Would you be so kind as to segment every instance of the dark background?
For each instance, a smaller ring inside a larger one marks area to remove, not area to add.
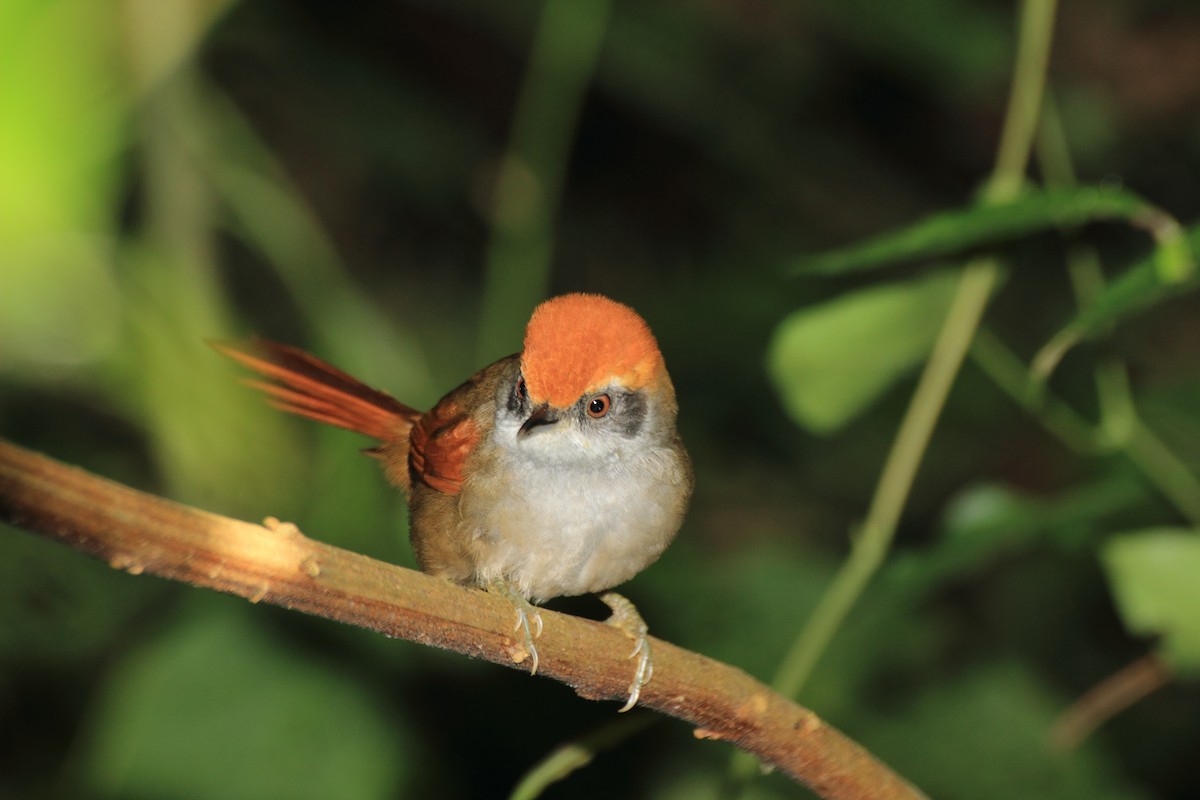
[[[528,2],[17,2],[0,11],[0,409],[0,435],[152,492],[238,517],[292,519],[311,537],[409,565],[403,499],[385,485],[356,436],[281,417],[248,392],[203,341],[258,333],[307,348],[409,403],[425,407],[488,359],[519,348],[521,325],[538,297],[565,291],[600,291],[638,308],[657,333],[681,401],[681,429],[697,466],[697,496],[680,537],[659,562],[625,587],[656,635],[769,679],[846,551],[848,530],[862,518],[913,385],[912,370],[836,432],[808,432],[785,412],[764,366],[775,329],[787,315],[881,279],[787,277],[788,261],[969,204],[990,170],[1003,120],[1015,42],[1017,4],[992,0],[614,3],[598,59],[582,97],[550,107],[568,142],[545,276],[517,241],[515,266],[489,285],[484,273],[504,243],[495,198],[542,5]],[[0,552],[0,797],[501,797],[551,748],[611,720],[615,707],[584,702],[556,683],[147,577],[133,577],[12,528],[1,529]],[[1200,795],[1200,692],[1184,676],[1118,716],[1070,753],[1047,744],[1055,719],[1090,687],[1156,647],[1124,629],[1099,552],[1109,534],[1182,523],[1183,516],[1127,458],[1067,449],[968,361],[951,396],[907,508],[892,559],[855,609],[799,698],[937,798],[1188,798]],[[1188,225],[1200,214],[1200,12],[1190,1],[1068,0],[1060,8],[1049,81],[1080,182],[1132,188]],[[1125,364],[1141,416],[1194,472],[1200,465],[1200,317],[1194,296],[1158,305],[1067,357],[1052,387],[1089,420],[1097,414],[1092,369],[1112,357]],[[1110,275],[1149,249],[1145,234],[1116,223],[1029,237],[1005,246],[1011,268],[987,315],[988,326],[1025,360],[1069,318],[1075,301],[1062,263],[1070,241],[1092,244]],[[730,750],[662,719],[549,791],[549,797],[713,797]],[[795,797],[801,790],[774,775],[755,782],[751,797]],[[561,607],[600,618],[602,606],[586,598]]]

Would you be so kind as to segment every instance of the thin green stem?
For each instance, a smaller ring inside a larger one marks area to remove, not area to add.
[[[1030,382],[1027,367],[1008,346],[985,327],[977,332],[970,352],[976,365],[1019,405],[1041,423],[1046,429],[1074,451],[1081,454],[1095,454],[1101,447],[1091,422],[1052,395],[1034,390]]]
[[[1013,84],[1006,111],[1005,121],[991,178],[984,192],[984,199],[991,201],[1010,200],[1019,193],[1037,130],[1045,92],[1045,81],[1053,35],[1053,24],[1058,0],[1024,0],[1021,6],[1017,55],[1014,69]]]
[[[1130,459],[1194,526],[1200,528],[1200,483],[1187,466],[1159,437],[1139,420],[1135,419],[1130,437],[1124,449]]]
[[[970,345],[998,276],[998,265],[993,259],[983,258],[972,262],[965,269],[956,295],[888,457],[867,515],[853,543],[850,555],[823,596],[808,623],[785,658],[773,684],[784,696],[795,696],[807,681],[819,658],[887,554],[918,469],[948,394]]]
[[[1115,357],[1107,357],[1098,362],[1094,377],[1100,411],[1099,432],[1091,435],[1108,446],[1120,449],[1154,486],[1196,525],[1200,525],[1200,481],[1182,460],[1140,420],[1125,364]],[[1074,168],[1054,100],[1048,97],[1038,140],[1038,157],[1047,184],[1053,186],[1072,186],[1075,181]],[[1078,308],[1086,308],[1103,290],[1105,281],[1098,257],[1093,248],[1082,246],[1071,249],[1068,255],[1068,267]],[[1042,422],[1052,428],[1044,414],[1050,409],[1048,405],[1041,410]]]
[[[478,350],[483,363],[518,349],[515,339],[531,309],[548,291],[553,240],[552,227],[557,210],[571,144],[583,98],[600,52],[610,11],[611,0],[545,0],[524,79],[516,105],[509,143],[500,164],[491,215],[492,232],[486,265]]]
[[[590,763],[598,753],[618,745],[656,722],[657,718],[650,715],[627,716],[623,715],[597,728],[582,738],[564,744],[556,748],[524,774],[510,795],[510,800],[533,800],[541,795],[550,786]]]
[[[1124,363],[1115,358],[1106,358],[1099,363],[1094,374],[1101,413],[1100,427],[1111,440],[1119,441],[1127,438],[1137,415]],[[1044,104],[1043,123],[1038,134],[1038,158],[1047,186],[1053,188],[1073,187],[1076,181],[1073,163],[1054,99],[1049,96]],[[1067,252],[1067,266],[1078,308],[1082,309],[1094,302],[1104,289],[1105,281],[1098,255],[1092,246],[1076,245]],[[1040,373],[1029,376],[1031,381],[1044,391],[1046,374]]]
[[[1152,431],[1139,419],[1131,400],[1127,413],[1114,417],[1106,414],[1106,419],[1120,419],[1119,423],[1106,421],[1098,428],[1050,393],[1038,390],[1030,383],[1028,371],[1016,356],[995,336],[985,329],[978,331],[971,353],[976,363],[994,382],[1063,443],[1079,453],[1092,454],[1104,451],[1123,453],[1157,490],[1171,502],[1194,525],[1200,528],[1200,482],[1184,462]],[[1105,378],[1104,364],[1098,370],[1098,382],[1126,379],[1124,369]],[[1128,397],[1126,388],[1108,390],[1109,394]]]
[[[998,260],[985,256],[972,261],[965,267],[954,299],[890,451],[866,517],[847,557],[781,665],[773,685],[785,696],[798,696],[831,640],[886,557],[931,435],[977,329],[1001,269]],[[1057,0],[1025,0],[1021,6],[1017,55],[1012,88],[993,173],[982,192],[983,202],[1005,202],[1019,193],[1035,135],[1043,94]],[[753,772],[753,760],[734,755],[726,796],[735,796]]]
[[[775,685],[786,696],[794,696],[801,690],[828,643],[888,551],[934,427],[976,332],[1000,269],[997,261],[987,256],[973,261],[965,268],[957,292],[888,457],[864,523],[847,559],[779,670]],[[1037,117],[1042,101],[1055,6],[1054,0],[1027,0],[1022,5],[1019,43],[1013,88],[995,169],[983,195],[989,202],[1007,201],[1019,192],[1037,126]]]
[[[1047,93],[1035,142],[1037,162],[1043,178],[1043,182],[1047,188],[1065,188],[1075,185],[1077,180],[1066,135],[1053,93]]]

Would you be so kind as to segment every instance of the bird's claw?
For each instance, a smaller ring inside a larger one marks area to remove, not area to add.
[[[634,640],[634,646],[628,657],[633,658],[639,656],[632,681],[629,686],[629,696],[624,706],[619,709],[619,713],[632,709],[638,702],[642,688],[650,681],[653,675],[653,663],[648,635],[648,627],[631,601],[617,593],[609,592],[599,597],[613,612],[606,623],[620,630]]]
[[[533,640],[541,635],[543,627],[540,612],[529,604],[525,603],[531,609],[532,613],[520,605],[514,603],[517,614],[517,620],[513,630],[522,631],[524,640],[522,644],[524,648],[529,654],[531,661],[530,675],[536,675],[539,667],[539,655]]]
[[[496,580],[487,585],[488,591],[502,596],[511,603],[518,617],[512,631],[521,633],[521,645],[531,662],[530,675],[536,675],[539,667],[539,655],[533,640],[542,635],[543,623],[539,610],[517,591],[513,585],[506,581]],[[524,658],[514,659],[519,662]]]

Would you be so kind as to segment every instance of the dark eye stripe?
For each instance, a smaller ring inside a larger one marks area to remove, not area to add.
[[[647,401],[641,393],[611,390],[609,392],[589,397],[580,402],[580,416],[586,423],[602,426],[632,439],[638,434],[645,423],[648,412]],[[598,400],[604,408],[592,408]]]
[[[523,376],[518,375],[518,379],[512,390],[508,395],[506,405],[509,412],[515,414],[521,411],[527,404],[527,388]]]

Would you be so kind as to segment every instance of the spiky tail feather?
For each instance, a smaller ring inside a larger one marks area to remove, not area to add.
[[[269,380],[244,379],[244,383],[265,392],[271,405],[286,412],[364,434],[384,443],[405,441],[412,426],[422,413],[403,404],[384,392],[371,388],[324,361],[294,347],[255,337],[246,344],[210,343],[216,350]]]

